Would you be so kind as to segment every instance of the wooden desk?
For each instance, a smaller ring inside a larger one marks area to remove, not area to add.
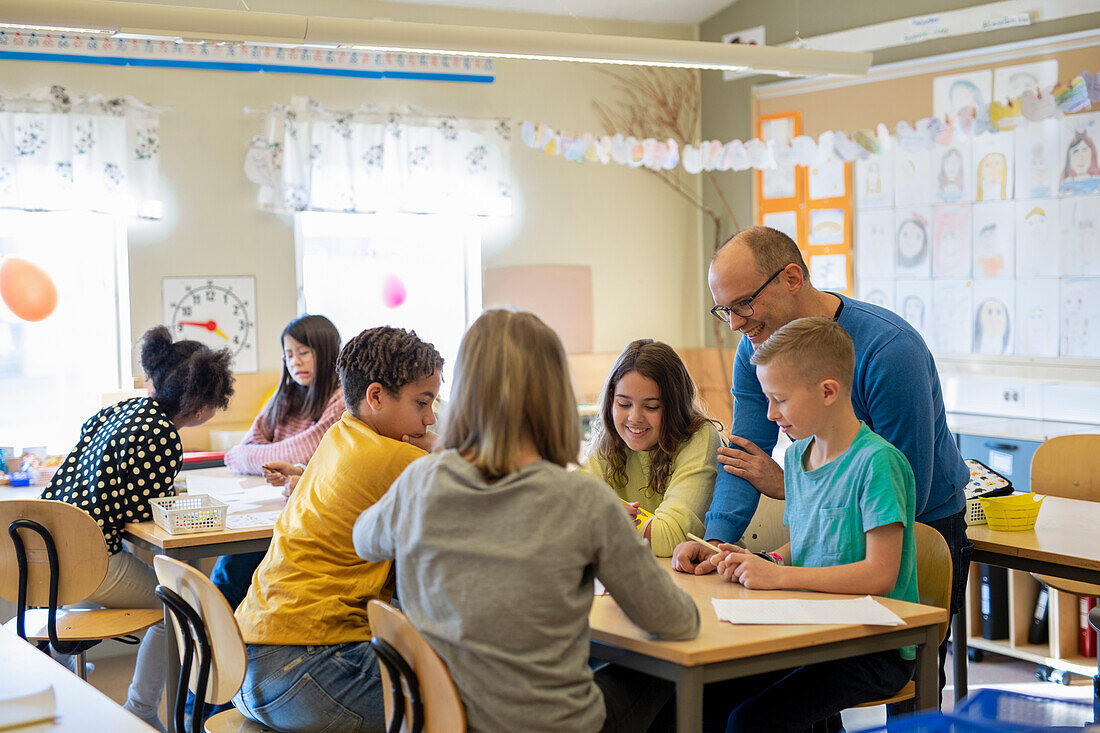
[[[851,598],[827,594],[781,591],[750,591],[717,575],[693,576],[672,571],[668,558],[660,561],[679,586],[694,598],[701,617],[700,633],[693,641],[655,641],[630,621],[610,596],[596,597],[590,616],[593,656],[675,682],[677,693],[677,730],[681,733],[701,731],[703,684],[917,644],[916,699],[918,710],[938,707],[938,625],[946,619],[947,612],[943,609],[888,599],[877,599],[907,622],[899,627],[853,625],[735,625],[718,621],[711,602],[711,598]]]
[[[123,534],[124,539],[155,554],[162,554],[187,562],[203,558],[223,555],[266,550],[273,534],[273,526],[246,528],[184,534],[171,534],[160,528],[152,521],[126,524]],[[260,486],[265,483],[261,477],[236,475],[227,468],[219,467],[185,471],[181,474],[187,477],[204,476],[239,479],[245,487]],[[281,498],[260,502],[246,512],[259,512],[281,509],[285,502]],[[230,514],[235,513],[232,504],[229,509]],[[190,493],[203,493],[200,489]]]
[[[56,703],[56,716],[55,721],[15,728],[21,733],[67,733],[151,733],[155,730],[127,711],[90,685],[37,649],[6,629],[0,628],[0,659],[4,660],[0,668],[0,689],[9,686],[25,689],[50,684],[54,687]]]
[[[1100,503],[1049,496],[1044,499],[1034,530],[1015,532],[993,531],[986,525],[969,526],[966,533],[975,547],[971,561],[1100,585],[1100,543],[1096,529],[1100,522]],[[966,696],[968,686],[967,663],[967,613],[955,614],[952,629],[952,645],[954,659],[956,700]]]

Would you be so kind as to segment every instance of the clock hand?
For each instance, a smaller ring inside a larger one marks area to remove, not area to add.
[[[178,321],[182,325],[187,325],[201,327],[213,332],[217,334],[228,341],[228,336],[219,328],[214,320],[209,320],[205,322],[191,321]]]

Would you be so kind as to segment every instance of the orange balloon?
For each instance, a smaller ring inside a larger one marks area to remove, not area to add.
[[[49,275],[35,264],[17,257],[8,256],[0,260],[0,297],[16,316],[27,321],[40,321],[52,314],[56,307],[58,298],[57,289]]]

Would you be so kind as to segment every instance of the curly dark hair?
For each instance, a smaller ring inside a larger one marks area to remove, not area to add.
[[[143,335],[140,354],[142,367],[153,388],[152,396],[170,418],[198,413],[209,407],[225,409],[234,390],[233,384],[234,378],[230,367],[232,356],[228,349],[215,350],[197,341],[191,340],[174,341],[168,327],[161,325],[150,329]]]
[[[418,379],[428,377],[443,366],[444,360],[432,344],[424,342],[412,331],[386,326],[365,330],[347,342],[340,352],[336,365],[347,409],[353,415],[359,418],[359,408],[371,383],[378,383],[395,397],[402,387]]]

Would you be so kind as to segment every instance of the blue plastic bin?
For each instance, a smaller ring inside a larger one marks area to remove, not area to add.
[[[955,706],[951,716],[984,722],[988,724],[995,723],[1000,730],[1028,732],[1064,728],[1080,728],[1093,722],[1093,707],[1091,703],[1061,700],[994,689],[981,689],[969,695]]]
[[[903,717],[888,721],[886,725],[863,730],[861,733],[1003,733],[1003,729],[989,723],[967,718],[958,718],[938,713],[926,713]]]

